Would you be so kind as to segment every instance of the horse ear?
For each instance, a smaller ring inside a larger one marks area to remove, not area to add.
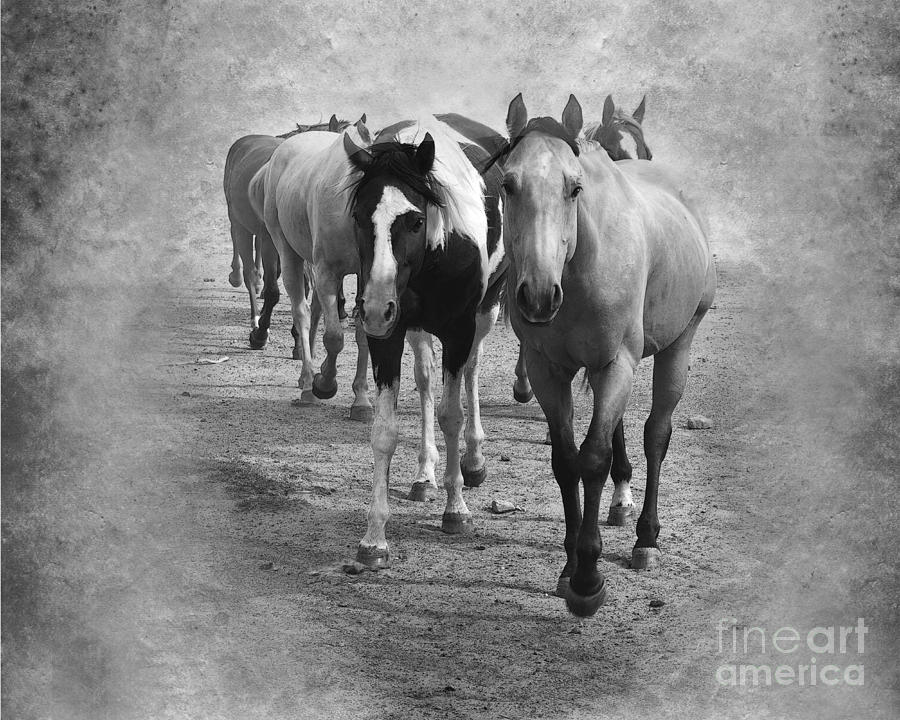
[[[373,160],[372,155],[365,149],[357,146],[350,137],[348,133],[344,133],[343,138],[343,146],[352,164],[359,169],[363,170],[369,166]]]
[[[427,174],[432,168],[435,157],[435,143],[430,133],[426,133],[416,152],[416,163],[418,168],[422,175]]]
[[[614,103],[611,95],[608,95],[605,100],[603,110],[601,121],[601,126],[609,126],[611,123],[615,109]]]
[[[583,118],[582,109],[574,94],[571,94],[562,114],[562,125],[570,132],[573,137],[577,137],[581,131],[583,126]]]
[[[646,96],[644,96],[636,110],[632,113],[632,117],[640,124],[642,125],[645,111]]]
[[[354,125],[357,130],[361,138],[367,145],[371,144],[372,140],[370,132],[365,124],[365,113]]]
[[[338,132],[340,129],[340,124],[335,114],[333,114],[329,120],[328,127],[329,132]]]
[[[360,123],[365,124],[367,121],[367,117],[366,113],[363,113],[360,118],[359,121]]]
[[[511,140],[515,138],[521,133],[528,121],[528,113],[523,100],[521,92],[510,103],[506,120],[507,129]]]

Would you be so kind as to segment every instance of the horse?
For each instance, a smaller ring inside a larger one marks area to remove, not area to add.
[[[582,134],[586,140],[598,142],[613,161],[633,159],[652,160],[652,153],[644,138],[642,125],[646,104],[646,97],[642,98],[641,102],[630,116],[615,106],[611,93],[606,97],[600,122],[586,123]],[[523,348],[520,346],[515,371],[516,379],[513,386],[513,396],[516,401],[523,404],[528,403],[534,396],[528,379]],[[633,515],[633,508],[619,506],[611,509],[607,522],[611,525],[623,526]],[[547,446],[551,444],[549,431],[544,442]],[[630,144],[631,150],[626,149]]]
[[[235,141],[229,149],[226,159],[223,182],[233,247],[232,270],[228,278],[233,287],[241,286],[241,276],[250,296],[251,321],[250,348],[264,349],[268,336],[268,319],[279,297],[277,278],[279,274],[278,257],[262,218],[252,208],[248,194],[249,181],[267,163],[275,149],[286,139],[302,132],[325,130],[337,133],[351,124],[332,115],[329,122],[309,125],[296,124],[296,129],[277,136],[255,134],[244,136]],[[264,300],[265,328],[261,329],[257,298],[262,291]]]
[[[595,143],[578,139],[583,126],[582,107],[571,95],[559,121],[548,117],[530,118],[520,93],[511,101],[506,118],[510,141],[503,153],[503,234],[510,265],[507,275],[508,310],[511,324],[524,348],[531,385],[547,419],[552,441],[552,469],[561,492],[565,518],[566,561],[556,586],[573,615],[591,616],[604,601],[608,590],[596,564],[602,550],[597,518],[602,489],[610,472],[615,483],[612,504],[631,504],[630,473],[621,421],[640,359],[654,356],[651,410],[643,430],[648,480],[632,553],[632,568],[649,570],[659,563],[657,500],[660,470],[671,436],[673,411],[683,393],[688,369],[690,346],[698,325],[713,302],[716,285],[715,268],[702,215],[685,196],[676,178],[658,164],[635,161],[614,162]],[[593,415],[585,440],[576,448],[573,429],[572,379],[582,367],[593,393]],[[584,508],[582,516],[579,479],[584,485]]]
[[[344,139],[345,152],[355,170],[347,178],[350,211],[354,219],[364,290],[358,313],[369,343],[376,389],[375,414],[371,437],[374,460],[374,482],[366,532],[357,549],[357,561],[375,569],[390,566],[390,552],[384,529],[389,516],[388,491],[390,464],[399,439],[397,404],[404,337],[409,333],[411,345],[430,344],[429,334],[438,337],[442,344],[443,393],[437,417],[445,439],[447,456],[443,483],[448,496],[440,528],[450,534],[471,532],[474,523],[462,494],[466,457],[460,458],[460,435],[464,420],[460,392],[464,367],[476,386],[479,345],[496,318],[503,283],[491,281],[504,255],[500,238],[499,175],[493,176],[495,192],[488,191],[475,163],[488,161],[490,153],[438,118],[428,117],[416,122],[404,121],[385,128],[368,148],[358,147],[347,134]],[[420,377],[420,362],[416,362],[416,379],[420,388],[431,379]],[[474,137],[485,127],[471,121],[467,126]],[[475,472],[475,483],[483,479],[481,472]]]
[[[252,206],[262,216],[279,256],[284,284],[291,301],[296,356],[303,362],[298,383],[301,390],[300,404],[311,404],[334,397],[337,391],[337,356],[343,348],[344,341],[337,300],[346,274],[358,274],[359,259],[355,244],[352,220],[346,210],[346,204],[335,188],[351,169],[343,149],[342,137],[353,131],[363,144],[371,139],[362,119],[341,134],[310,130],[286,139],[273,151],[270,159],[251,179],[248,192]],[[374,414],[367,393],[368,348],[361,323],[356,323],[357,367],[352,387],[355,397],[350,409],[350,419],[369,422]],[[312,281],[314,302],[320,303],[325,325],[323,341],[327,356],[315,376],[312,369],[313,322],[305,280],[308,273]]]

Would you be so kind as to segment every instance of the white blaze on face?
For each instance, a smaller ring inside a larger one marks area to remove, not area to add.
[[[407,212],[418,210],[401,191],[395,187],[389,185],[384,188],[382,196],[372,216],[375,237],[374,248],[374,256],[370,282],[379,285],[385,284],[389,287],[393,287],[397,272],[397,267],[392,248],[391,237],[391,228],[397,217]]]
[[[619,130],[621,148],[629,154],[632,159],[639,159],[637,143],[631,133],[625,130]]]

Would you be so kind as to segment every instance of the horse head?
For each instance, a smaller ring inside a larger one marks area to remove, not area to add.
[[[605,100],[601,123],[586,128],[585,135],[586,139],[598,142],[614,161],[629,159],[652,160],[652,153],[644,138],[642,127],[646,97],[641,102],[634,112],[630,115],[615,106],[611,94]]]
[[[582,170],[578,157],[580,150],[577,140],[583,124],[581,107],[574,95],[570,96],[560,122],[548,117],[530,119],[520,93],[510,104],[507,119],[510,142],[503,164],[504,236],[507,253],[511,258],[511,277],[516,305],[526,321],[537,324],[549,323],[558,312],[563,300],[562,275],[565,265],[574,253],[577,239],[577,219],[578,197],[582,190]]]
[[[435,157],[435,142],[428,133],[418,145],[393,141],[377,143],[366,148],[357,146],[349,134],[344,134],[344,147],[352,165],[360,174],[352,186],[351,211],[355,221],[361,264],[361,283],[364,288],[359,307],[364,329],[368,335],[381,338],[391,335],[400,317],[400,300],[412,274],[421,267],[424,259],[430,223],[435,215],[431,209],[441,205],[431,173]]]

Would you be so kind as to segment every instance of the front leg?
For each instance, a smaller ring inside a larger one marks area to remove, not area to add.
[[[587,435],[579,451],[579,467],[584,489],[584,513],[576,545],[577,565],[571,579],[566,601],[571,612],[580,616],[592,616],[606,598],[605,580],[596,566],[603,549],[598,525],[601,494],[612,464],[613,450],[613,435],[622,418],[630,393],[637,360],[623,348],[613,362],[598,371],[589,373],[589,379],[594,395],[593,415]]]
[[[319,299],[325,324],[323,342],[326,352],[326,357],[313,381],[313,392],[319,399],[329,399],[335,396],[337,389],[337,357],[344,347],[344,334],[338,311],[338,289],[343,279],[327,268],[316,266],[314,277],[315,292]]]
[[[462,369],[470,353],[475,332],[474,315],[465,317],[452,331],[440,337],[443,347],[443,393],[438,412],[439,423],[445,438],[446,458],[444,485],[447,492],[447,503],[442,520],[442,531],[453,534],[472,532],[473,525],[471,516],[462,494],[463,480],[460,458],[460,438],[464,417],[461,399]]]
[[[423,330],[407,332],[407,340],[414,352],[415,378],[421,406],[421,429],[417,471],[408,496],[409,500],[424,501],[437,490],[435,475],[435,468],[438,458],[438,452],[435,441],[434,428],[434,399],[433,392],[434,356],[431,335]]]
[[[397,328],[389,338],[377,340],[369,337],[369,344],[376,387],[375,416],[371,433],[371,442],[374,458],[374,471],[373,494],[367,517],[367,530],[357,549],[357,560],[373,569],[389,567],[390,555],[385,529],[389,515],[388,494],[391,461],[397,446],[399,435],[399,422],[397,414],[397,406],[404,333],[403,329]]]
[[[561,493],[566,527],[564,545],[567,559],[558,579],[556,593],[559,597],[564,597],[569,585],[571,576],[576,567],[576,544],[581,522],[581,505],[579,489],[580,474],[578,460],[578,451],[574,440],[572,391],[571,386],[574,373],[550,364],[546,358],[533,349],[525,351],[523,346],[523,356],[527,351],[532,387],[547,420],[552,444],[552,469]]]
[[[481,421],[480,412],[479,383],[479,367],[484,340],[495,323],[499,313],[499,303],[483,313],[476,314],[476,329],[471,352],[465,367],[465,379],[468,415],[465,432],[466,451],[462,458],[461,467],[465,486],[470,487],[480,486],[486,478],[487,472],[486,463],[483,453],[483,446],[485,435]]]

